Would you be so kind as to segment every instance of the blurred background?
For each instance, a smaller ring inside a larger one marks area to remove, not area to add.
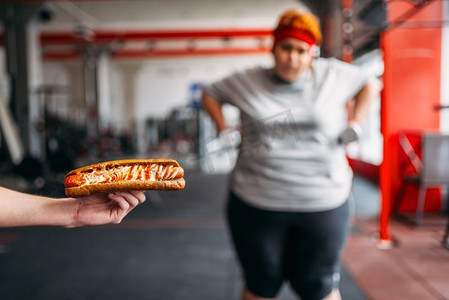
[[[320,18],[324,39],[319,51],[322,57],[335,57],[360,66],[380,79],[384,85],[383,91],[372,107],[361,140],[348,147],[348,158],[356,175],[354,189],[357,217],[367,222],[357,226],[355,232],[367,232],[387,241],[400,240],[402,230],[411,230],[407,236],[417,232],[413,226],[390,229],[391,216],[408,215],[412,217],[436,215],[438,225],[431,228],[431,246],[440,249],[441,232],[444,228],[447,212],[448,157],[447,134],[449,130],[449,35],[448,27],[449,5],[446,0],[319,0],[271,0],[221,1],[217,0],[67,1],[0,1],[0,185],[23,191],[58,197],[65,196],[62,181],[65,173],[77,167],[101,161],[125,158],[153,158],[168,157],[177,159],[186,171],[187,189],[178,193],[148,193],[149,204],[133,213],[117,228],[63,230],[55,228],[0,230],[0,273],[0,299],[123,299],[127,294],[136,299],[237,299],[239,276],[227,239],[221,213],[226,194],[227,175],[234,165],[238,140],[237,129],[217,139],[214,127],[202,107],[200,95],[206,85],[230,73],[256,65],[271,66],[272,29],[283,11],[293,7],[311,10]],[[443,167],[436,184],[423,184],[427,192],[420,212],[418,202],[421,183],[405,186],[408,175],[421,176],[420,169],[414,168],[414,158],[423,159],[426,154]],[[371,289],[362,269],[348,267],[353,273],[347,273],[343,294],[349,299],[376,299],[378,287]],[[437,284],[422,283],[422,291],[413,293],[422,298],[387,298],[392,299],[449,299],[449,292],[436,275]],[[115,247],[114,257],[95,267],[66,260],[64,243],[68,243],[72,254],[93,264],[99,263],[102,252]],[[152,257],[149,268],[156,269],[167,284],[155,279],[153,272],[140,270],[138,262],[124,245],[117,245],[115,238],[123,239],[143,262]],[[118,267],[132,288],[105,292],[109,287],[119,285],[120,278],[111,276],[113,260],[123,260]],[[225,115],[231,127],[238,128],[239,113],[231,106],[225,108]],[[211,293],[196,294],[213,273],[221,284],[210,288]],[[190,261],[181,277],[174,279],[176,267],[163,268],[167,260],[178,266]],[[443,151],[425,152],[428,135],[437,135],[439,140],[429,148]],[[439,266],[449,271],[447,251],[439,253]],[[74,270],[65,282],[58,281],[66,272],[54,271],[60,266]],[[158,245],[163,249],[185,247],[185,253],[159,252]],[[90,272],[90,283],[72,284]],[[134,278],[136,272],[141,272],[155,281]],[[170,283],[185,289],[176,295]],[[216,298],[209,296],[218,290],[224,291]],[[147,242],[139,245],[131,236]],[[365,240],[368,250],[376,247]],[[97,256],[89,256],[92,248]],[[38,258],[46,262],[40,266]],[[56,288],[48,282],[58,283]]]
[[[20,137],[16,143],[19,149],[10,149],[6,133],[2,133],[2,162],[7,163],[10,159],[8,152],[19,152],[13,160],[16,165],[24,157],[37,159],[41,163],[43,175],[48,171],[67,171],[77,164],[117,156],[135,156],[148,157],[158,152],[184,156],[190,154],[199,166],[210,172],[204,165],[205,153],[220,146],[214,144],[215,132],[201,106],[200,95],[205,85],[237,70],[257,65],[271,66],[271,30],[276,24],[278,15],[287,8],[296,7],[312,9],[322,17],[326,41],[321,50],[323,56],[335,56],[349,59],[356,54],[357,62],[378,75],[382,75],[383,63],[379,48],[379,31],[354,16],[352,10],[345,18],[340,3],[322,1],[306,3],[295,1],[233,1],[224,7],[221,1],[171,1],[66,1],[2,4],[3,29],[0,67],[1,93],[4,105],[12,119],[11,124],[18,129]],[[376,102],[368,125],[370,129],[366,140],[359,147],[367,161],[379,164],[382,154],[379,120],[379,102]],[[225,111],[231,125],[238,126],[238,114],[231,106]],[[357,14],[368,6],[369,1],[357,1]],[[225,171],[233,167],[231,161],[225,165],[216,166]],[[345,36],[342,25],[352,27],[346,29],[351,36]],[[380,27],[386,19],[378,21]]]

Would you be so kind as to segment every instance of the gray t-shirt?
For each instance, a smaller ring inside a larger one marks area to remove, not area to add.
[[[274,74],[273,69],[266,69],[259,67],[236,73],[212,84],[206,88],[206,93],[218,101],[236,106],[240,111],[242,140],[238,158],[231,176],[231,190],[245,201],[257,207],[270,210],[315,212],[331,209],[339,206],[349,197],[352,181],[352,172],[348,164],[344,147],[337,142],[338,136],[347,127],[347,109],[345,103],[353,97],[367,82],[369,77],[357,67],[335,59],[318,58],[313,61],[311,69],[300,75],[298,79],[291,83],[282,82]]]

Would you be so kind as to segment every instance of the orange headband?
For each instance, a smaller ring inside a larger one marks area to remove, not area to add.
[[[274,44],[275,44],[282,39],[287,38],[295,38],[303,41],[311,45],[317,45],[321,42],[322,36],[320,27],[318,19],[314,15],[310,13],[302,13],[296,10],[292,9],[287,11],[280,17],[278,25],[274,31]]]

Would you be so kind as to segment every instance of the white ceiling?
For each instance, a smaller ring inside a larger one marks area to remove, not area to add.
[[[158,0],[136,1],[118,1],[54,1],[50,3],[54,11],[54,18],[48,23],[43,25],[43,29],[50,30],[69,30],[81,24],[94,29],[108,28],[113,29],[139,29],[146,28],[158,29],[202,28],[225,27],[229,28],[234,27],[270,27],[274,26],[280,13],[286,9],[293,7],[305,8],[298,0],[229,0],[225,1],[217,0]]]

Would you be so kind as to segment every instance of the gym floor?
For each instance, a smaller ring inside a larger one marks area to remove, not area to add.
[[[147,202],[135,209],[121,224],[86,228],[68,229],[45,227],[0,229],[0,299],[22,300],[35,299],[96,299],[239,299],[241,284],[239,271],[228,236],[223,216],[226,195],[227,175],[219,174],[212,175],[196,171],[186,172],[187,187],[180,192],[147,192]],[[351,234],[343,259],[341,290],[343,299],[449,299],[449,251],[440,245],[444,225],[440,216],[437,220],[440,224],[415,228],[401,221],[393,220],[391,229],[397,243],[393,249],[381,250],[375,247],[379,201],[378,186],[356,176],[354,183],[354,215]],[[40,192],[54,196],[64,195],[60,183],[47,184]],[[20,180],[0,175],[0,185],[8,186],[20,185]],[[278,298],[282,300],[296,299],[286,285]]]

